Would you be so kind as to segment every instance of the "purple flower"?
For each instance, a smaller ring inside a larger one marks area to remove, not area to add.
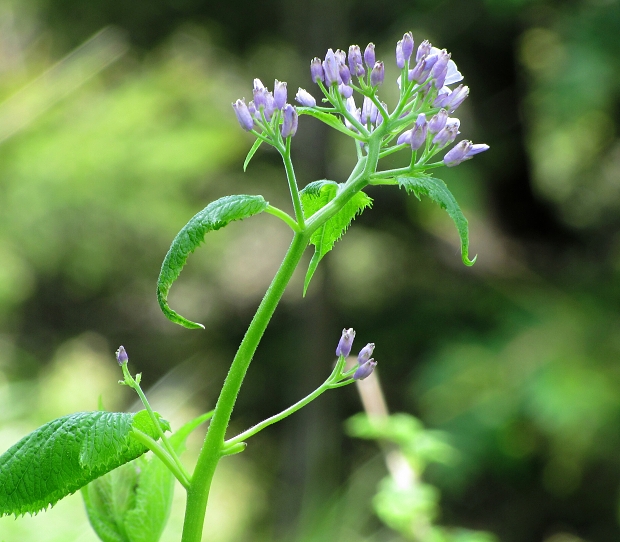
[[[489,146],[485,144],[473,144],[467,153],[466,158],[467,159],[469,159],[476,155],[489,149]]]
[[[339,66],[339,75],[341,80],[343,84],[348,85],[351,80],[351,73],[349,69],[346,64],[342,63]]]
[[[266,89],[261,80],[257,78],[255,78],[253,82],[253,89],[255,90],[262,89]]]
[[[411,32],[408,32],[403,35],[402,44],[402,50],[405,60],[409,60],[412,54],[414,46],[414,41]]]
[[[336,355],[339,356],[347,357],[350,353],[355,336],[355,332],[352,327],[348,329],[344,328],[342,332],[342,335],[339,341],[336,351]]]
[[[339,83],[341,82],[339,74],[339,62],[335,54],[331,48],[327,52],[325,59],[323,63],[323,69],[325,77],[325,82],[328,87],[335,83]]]
[[[457,135],[460,125],[459,119],[453,118],[447,118],[446,124],[443,129],[439,131],[432,141],[432,143],[438,145],[439,147],[443,147],[453,142]]]
[[[450,59],[447,65],[447,71],[444,83],[442,84],[449,85],[459,82],[463,79],[462,75],[458,70],[456,64]],[[431,47],[431,54],[439,54],[440,50],[434,47]]]
[[[437,133],[445,127],[448,118],[448,114],[445,109],[441,109],[436,115],[432,117],[428,124],[428,129],[429,133],[433,134]]]
[[[321,81],[325,81],[325,77],[323,68],[321,60],[316,56],[311,62],[311,76],[312,80],[316,83],[320,80]]]
[[[305,90],[300,87],[297,93],[295,98],[302,106],[309,107],[316,107],[316,101],[314,97],[309,93]]]
[[[412,130],[407,130],[400,134],[400,135],[397,140],[397,145],[404,144],[411,144],[411,138]]]
[[[355,45],[351,45],[349,48],[348,59],[349,66],[351,74],[360,77],[365,75],[365,70],[363,65],[361,51],[359,46]]]
[[[384,67],[384,63],[381,61],[377,61],[374,66],[371,73],[370,78],[371,86],[377,86],[382,84],[384,80],[384,74],[385,76]]]
[[[409,71],[408,77],[410,81],[415,81],[419,83],[423,83],[427,80],[432,68],[438,60],[438,55],[430,55],[426,56],[419,60],[415,67]]]
[[[116,357],[117,361],[121,366],[127,363],[128,361],[128,356],[126,351],[124,347],[121,345],[116,352]]]
[[[405,59],[404,54],[402,48],[402,40],[397,41],[396,50],[396,63],[398,68],[400,69],[404,68],[405,64]]]
[[[360,365],[353,375],[353,380],[363,380],[372,374],[377,364],[376,360],[372,359],[367,360],[364,364]]]
[[[416,62],[418,62],[423,58],[431,53],[431,47],[432,47],[429,41],[428,40],[424,40],[419,46],[416,55]]]
[[[435,81],[435,87],[440,90],[444,85],[447,73],[447,66],[450,59],[450,56],[444,48],[437,54],[438,58],[433,67],[431,71],[431,76]]]
[[[275,107],[278,109],[282,109],[287,101],[287,82],[281,82],[276,79],[274,85],[274,94],[273,92],[275,103]]]
[[[338,48],[334,54],[339,64],[345,64],[346,62],[346,53],[343,51],[339,49]]]
[[[364,52],[364,60],[369,69],[371,69],[374,67],[376,59],[375,56],[375,45],[371,41],[367,46]]]
[[[472,141],[462,140],[449,151],[445,154],[443,161],[447,167],[453,167],[460,164],[463,161],[467,159],[467,155],[473,146]]]
[[[362,365],[369,360],[372,355],[373,351],[374,351],[375,345],[374,343],[369,343],[359,352],[358,357],[358,365]]]
[[[452,112],[458,108],[468,96],[469,92],[469,87],[467,86],[459,85],[449,96],[448,100],[445,106],[449,112]]]
[[[291,137],[295,135],[298,125],[298,115],[296,110],[291,104],[286,104],[283,109],[283,120],[281,128],[281,134],[283,138]]]
[[[338,86],[339,91],[342,96],[346,99],[347,99],[352,96],[353,92],[353,88],[343,83]]]
[[[420,113],[417,118],[413,129],[412,130],[410,139],[412,150],[417,150],[425,143],[427,134],[427,129],[428,123],[427,123],[425,114]]]
[[[267,89],[261,84],[257,86],[256,82],[260,83],[261,80],[255,79],[254,89],[253,91],[254,103],[257,110],[265,107],[266,103],[266,99]]]
[[[276,108],[276,104],[274,96],[271,92],[266,92],[264,95],[265,99],[264,114],[267,121],[271,120]]]
[[[254,122],[246,104],[243,99],[239,99],[234,103],[232,104],[238,121],[242,128],[247,131],[251,131],[254,125]]]

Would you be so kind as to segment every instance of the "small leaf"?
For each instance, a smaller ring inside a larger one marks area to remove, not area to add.
[[[190,321],[178,314],[168,306],[167,299],[168,293],[173,283],[177,279],[189,256],[203,241],[206,233],[222,228],[232,221],[247,218],[265,211],[268,205],[262,196],[236,195],[221,198],[211,203],[204,209],[198,213],[182,228],[173,241],[163,262],[157,284],[157,297],[162,312],[172,321],[190,329],[205,328],[201,324]]]
[[[148,450],[130,436],[137,414],[99,412],[82,412],[62,417],[47,423],[25,437],[0,456],[0,515],[34,513],[53,505],[59,500],[106,473],[142,455]],[[151,425],[142,424],[141,429],[157,439],[157,430]]]
[[[311,108],[301,107],[297,107],[298,114],[304,114],[309,115],[321,121],[331,127],[345,134],[350,136],[354,133],[345,126],[342,121],[338,116]]]
[[[305,295],[312,277],[320,261],[333,247],[336,241],[340,239],[350,225],[351,221],[367,207],[371,205],[372,201],[365,193],[360,191],[349,200],[338,213],[328,220],[312,234],[309,242],[315,246],[315,253],[311,261],[305,278],[303,295]],[[332,181],[322,180],[309,183],[300,193],[305,218],[308,218],[329,203],[343,186]]]
[[[465,265],[470,266],[475,263],[476,257],[470,260],[468,256],[469,238],[468,223],[453,195],[443,181],[426,174],[420,174],[413,177],[400,177],[396,179],[400,187],[405,189],[410,194],[412,191],[419,200],[421,195],[427,196],[437,203],[442,209],[446,210],[449,215],[455,224],[459,234],[461,243],[461,250],[462,260]]]
[[[245,172],[249,163],[256,152],[262,143],[263,142],[261,139],[257,139],[251,148],[246,157],[243,166],[243,171]]]

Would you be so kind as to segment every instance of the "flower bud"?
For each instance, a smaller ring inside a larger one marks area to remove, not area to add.
[[[339,83],[339,77],[339,63],[331,47],[327,52],[325,59],[323,63],[323,67],[325,78],[325,82],[328,87],[335,83]]]
[[[458,85],[450,95],[445,107],[447,108],[449,112],[452,112],[458,108],[468,96],[469,92],[469,86]]]
[[[376,360],[372,359],[367,360],[364,364],[360,365],[353,375],[353,380],[363,380],[372,374],[377,364]]]
[[[428,129],[429,133],[433,134],[437,133],[445,127],[448,118],[448,114],[445,109],[441,109],[436,115],[432,117],[428,124]]]
[[[361,119],[362,124],[373,123],[376,121],[378,110],[374,103],[369,97],[365,96],[363,102],[362,106]]]
[[[325,77],[323,68],[321,60],[316,56],[311,62],[311,76],[312,80],[316,83],[320,80],[321,81],[325,81]]]
[[[281,128],[281,134],[283,138],[291,137],[295,135],[298,125],[298,115],[296,110],[291,104],[286,104],[283,109],[283,120]]]
[[[271,92],[265,92],[264,96],[265,98],[264,114],[267,121],[270,121],[276,108],[275,99]]]
[[[435,80],[435,87],[440,90],[444,85],[447,73],[447,66],[450,59],[450,54],[444,49],[438,53],[438,57],[432,68],[430,76]]]
[[[342,63],[339,66],[339,75],[341,80],[343,84],[348,85],[351,80],[351,73],[349,69],[346,64]]]
[[[414,46],[414,41],[411,32],[408,32],[403,35],[402,44],[402,50],[405,60],[409,60],[412,54]]]
[[[266,103],[266,98],[267,90],[261,83],[261,87],[256,85],[257,80],[260,84],[260,80],[255,79],[255,83],[253,92],[254,102],[256,109],[260,111],[260,109],[265,107]]]
[[[459,165],[463,161],[467,159],[468,152],[472,149],[472,145],[471,141],[463,140],[454,147],[449,151],[445,154],[443,161],[447,167],[453,167]]]
[[[232,104],[238,121],[242,128],[247,131],[251,131],[254,125],[254,122],[248,108],[245,103],[242,99],[238,99],[235,103]],[[120,353],[122,347],[118,349]]]
[[[352,96],[353,92],[353,88],[343,83],[344,84],[340,84],[338,88],[341,95],[346,99],[347,99]]]
[[[438,59],[438,55],[430,55],[426,56],[419,60],[415,67],[409,71],[408,77],[410,81],[415,81],[419,83],[424,83],[428,78],[432,68]]]
[[[253,82],[253,89],[256,90],[262,89],[266,89],[262,82],[259,78],[255,78]]]
[[[397,41],[396,50],[396,63],[398,68],[400,69],[404,68],[405,64],[405,59],[402,48],[402,40]]]
[[[253,100],[247,104],[248,110],[251,116],[254,117],[256,113],[256,108]]]
[[[382,84],[384,80],[384,63],[381,61],[377,61],[374,66],[372,70],[370,78],[371,86],[377,86]]]
[[[400,134],[400,135],[397,140],[397,145],[403,144],[408,143],[406,144],[411,144],[411,138],[412,130],[407,130]]]
[[[361,51],[359,46],[355,45],[352,45],[349,47],[348,60],[350,72],[353,75],[360,77],[365,75],[365,70],[363,65]]]
[[[302,106],[309,107],[316,107],[316,101],[314,97],[309,93],[305,90],[300,87],[297,93],[295,98]]]
[[[275,103],[275,107],[278,109],[282,109],[287,101],[287,82],[281,82],[276,79],[274,85],[274,94],[273,92]]]
[[[485,144],[473,144],[469,151],[468,151],[465,159],[470,159],[474,156],[489,149],[489,146]]]
[[[126,351],[124,347],[121,345],[116,352],[116,357],[117,361],[121,366],[127,363],[128,361],[128,356]]]
[[[350,353],[355,336],[355,332],[352,327],[348,329],[343,329],[341,338],[340,339],[336,351],[336,356],[340,356],[347,357]]]
[[[424,40],[419,46],[416,55],[416,62],[418,62],[424,57],[429,55],[431,51],[431,45],[429,41],[428,40]]]
[[[425,143],[427,134],[427,124],[426,117],[424,113],[420,113],[417,118],[413,129],[411,135],[411,144],[412,150],[417,150]]]
[[[443,129],[439,131],[432,141],[432,143],[438,145],[439,147],[443,147],[453,142],[457,135],[460,125],[459,119],[453,118],[448,118],[445,125]]]
[[[373,68],[375,64],[375,45],[371,41],[367,46],[364,52],[364,60],[369,69]]]
[[[368,361],[372,355],[373,351],[374,351],[375,345],[374,343],[369,343],[359,352],[358,357],[358,364],[361,365]]]
[[[346,54],[343,50],[337,49],[334,54],[339,64],[345,64],[346,62]]]

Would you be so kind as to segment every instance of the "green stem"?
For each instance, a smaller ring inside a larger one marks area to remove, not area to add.
[[[308,233],[296,233],[285,257],[262,301],[238,349],[222,388],[215,409],[187,494],[187,501],[182,542],[200,542],[210,487],[216,467],[222,455],[225,435],[238,393],[253,356],[265,330],[287,285],[307,246],[308,240]]]
[[[302,207],[295,175],[290,153],[291,149],[291,137],[287,137],[285,144],[285,149],[280,149],[284,164],[288,181],[292,199],[296,218],[298,226],[298,231],[302,231],[305,225]]]
[[[285,212],[271,205],[267,205],[269,206],[265,209],[266,212],[275,216],[279,218],[289,225],[294,232],[298,232],[301,231],[299,225]]]
[[[131,436],[137,440],[154,453],[168,468],[182,485],[187,489],[190,487],[190,482],[186,472],[184,472],[180,469],[175,461],[166,450],[163,449],[155,440],[145,433],[133,427]]]

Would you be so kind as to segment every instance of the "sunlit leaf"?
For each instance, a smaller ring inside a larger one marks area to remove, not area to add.
[[[360,191],[353,196],[336,215],[331,218],[312,234],[310,241],[315,247],[315,252],[312,258],[305,278],[303,294],[305,295],[312,277],[320,261],[333,247],[336,241],[342,237],[353,219],[372,203],[372,199],[364,193]],[[342,186],[333,181],[321,180],[308,184],[300,193],[305,218],[308,218],[335,198]]]
[[[469,241],[468,223],[453,195],[443,181],[426,174],[420,174],[412,177],[401,177],[397,178],[400,187],[404,188],[409,193],[413,193],[419,200],[422,194],[427,196],[437,203],[443,209],[449,214],[457,228],[460,239],[462,260],[465,265],[470,266],[475,263],[476,257],[470,260],[468,255]]]
[[[130,436],[133,428],[137,428],[157,439],[157,432],[145,410],[136,414],[99,412],[78,412],[47,423],[25,437],[0,456],[0,515],[34,513],[44,509],[66,496],[73,493],[93,480],[149,451]]]
[[[164,314],[172,321],[190,329],[203,328],[201,324],[188,320],[170,308],[167,302],[168,293],[173,283],[177,279],[189,256],[203,241],[206,233],[222,228],[232,221],[239,220],[261,213],[267,208],[268,203],[262,196],[234,195],[221,198],[211,203],[204,209],[198,213],[182,228],[173,241],[163,262],[157,284],[157,296],[160,307]]]

